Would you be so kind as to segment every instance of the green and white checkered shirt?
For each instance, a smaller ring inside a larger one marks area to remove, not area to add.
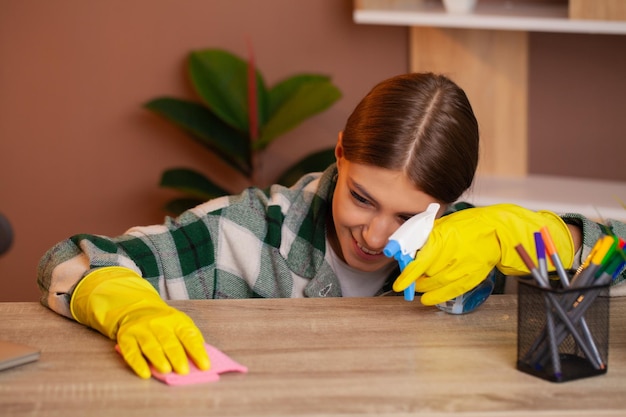
[[[113,238],[86,234],[76,235],[57,244],[44,255],[38,267],[38,284],[42,292],[41,303],[70,319],[69,303],[74,287],[91,269],[108,266],[122,266],[132,269],[151,283],[165,300],[190,299],[273,297],[326,297],[342,295],[338,279],[325,259],[326,245],[326,223],[336,179],[336,168],[333,164],[325,172],[306,175],[291,188],[275,185],[266,190],[251,187],[238,195],[222,197],[197,206],[175,219],[168,218],[163,225],[132,228],[121,236]],[[584,247],[581,255],[583,260],[602,233],[600,226],[578,215],[565,215],[563,219],[583,227]],[[612,229],[618,236],[626,237],[626,225],[617,222]],[[387,293],[398,272],[394,271],[378,294]],[[460,202],[450,209],[456,211],[470,206]]]
[[[250,188],[238,195],[221,197],[207,202],[187,211],[175,219],[167,218],[163,225],[132,228],[121,236],[113,238],[83,234],[74,236],[57,244],[45,254],[39,265],[38,283],[42,291],[41,303],[70,318],[69,305],[72,290],[80,279],[93,269],[108,266],[122,266],[132,269],[150,282],[164,299],[190,299],[275,297],[318,297],[341,296],[340,285],[329,264],[325,261],[327,212],[331,209],[331,199],[335,184],[336,167],[332,166],[323,173],[308,174],[290,188],[274,185],[267,190]]]

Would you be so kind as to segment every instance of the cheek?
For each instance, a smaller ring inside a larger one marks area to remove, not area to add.
[[[338,233],[341,233],[341,229],[356,227],[364,224],[367,218],[365,211],[355,206],[349,199],[344,198],[342,199],[337,199],[333,201],[333,214],[335,226]]]

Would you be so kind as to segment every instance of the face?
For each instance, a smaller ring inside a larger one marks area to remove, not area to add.
[[[402,172],[350,162],[343,155],[340,139],[336,150],[338,173],[337,185],[334,193],[332,206],[334,231],[329,227],[330,242],[336,253],[351,267],[366,272],[375,271],[392,262],[397,262],[382,253],[390,235],[401,225],[412,216],[425,211],[429,204],[439,201],[417,189]]]

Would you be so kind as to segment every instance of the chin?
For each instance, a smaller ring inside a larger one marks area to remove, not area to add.
[[[375,263],[359,261],[352,260],[347,264],[353,268],[363,272],[374,272],[388,266],[390,262],[377,262]]]

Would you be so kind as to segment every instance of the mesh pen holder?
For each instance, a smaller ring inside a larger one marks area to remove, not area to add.
[[[518,349],[517,370],[554,382],[563,382],[602,374],[606,373],[608,364],[609,308],[608,285],[566,288],[562,288],[556,276],[551,276],[552,289],[539,287],[530,276],[518,278]],[[568,271],[570,279],[575,271]]]

